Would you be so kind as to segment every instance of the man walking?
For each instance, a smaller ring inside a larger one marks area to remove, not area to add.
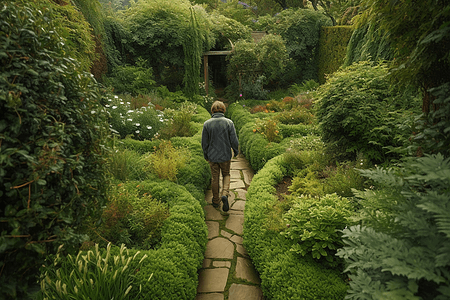
[[[209,163],[212,175],[212,179],[211,186],[213,195],[212,204],[215,208],[219,207],[222,200],[222,210],[225,212],[229,210],[229,205],[228,201],[230,181],[230,173],[231,159],[233,156],[232,150],[236,157],[239,153],[239,143],[233,122],[224,116],[226,108],[223,102],[219,101],[215,101],[212,105],[211,109],[212,117],[204,123],[202,133],[202,145],[204,157]],[[219,197],[219,179],[221,171],[223,180],[221,197]]]

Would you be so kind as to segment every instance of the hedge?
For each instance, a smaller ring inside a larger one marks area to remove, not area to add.
[[[197,271],[202,265],[206,248],[208,230],[204,218],[204,211],[199,201],[193,197],[185,187],[168,181],[158,182],[147,182],[129,182],[128,185],[133,186],[139,185],[139,191],[148,193],[158,200],[169,203],[170,216],[166,219],[162,228],[162,240],[159,248],[154,250],[140,251],[139,259],[132,261],[136,264],[144,254],[149,255],[141,265],[136,275],[135,286],[141,285],[141,293],[135,287],[131,291],[129,299],[195,299],[198,282],[198,275]],[[133,256],[138,250],[129,250]],[[148,280],[151,274],[154,274],[149,282]]]
[[[321,84],[325,83],[326,76],[333,73],[341,67],[344,63],[347,51],[347,46],[352,35],[353,31],[352,26],[335,26],[331,27],[322,27],[320,32],[318,58],[318,79]]]
[[[280,233],[266,229],[267,219],[273,204],[277,202],[274,185],[281,181],[283,177],[287,172],[287,168],[284,164],[282,154],[271,159],[254,177],[246,195],[246,204],[243,242],[261,278],[261,285],[265,299],[278,299],[282,300],[289,299],[344,299],[348,287],[342,278],[339,270],[327,269],[310,257],[301,257],[290,250],[295,242],[282,236]]]

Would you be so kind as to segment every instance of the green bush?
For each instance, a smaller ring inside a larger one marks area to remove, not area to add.
[[[319,49],[319,38],[321,26],[327,26],[331,25],[331,21],[322,12],[306,9],[285,9],[273,18],[273,23],[268,26],[268,32],[274,34],[280,35],[285,42],[288,55],[292,61],[287,67],[282,81],[290,85],[293,83],[300,83],[312,79],[317,81],[317,71],[318,65],[317,60],[317,56]]]
[[[293,201],[290,210],[283,216],[288,228],[280,234],[297,242],[290,250],[303,256],[310,255],[315,259],[319,260],[323,258],[332,265],[337,266],[335,255],[337,249],[343,246],[341,231],[347,226],[351,224],[350,218],[352,214],[352,207],[347,199],[341,197],[336,194],[328,194],[322,197],[308,197],[304,196],[296,197]]]
[[[120,150],[116,148],[112,152],[107,161],[107,169],[114,179],[121,181],[132,180],[145,180],[148,176],[144,169],[143,159],[141,155],[135,151],[126,149],[122,149]]]
[[[176,181],[177,177],[178,171],[185,166],[187,160],[189,160],[189,151],[186,149],[173,147],[170,141],[162,141],[157,149],[146,157],[144,157],[143,162],[145,162],[147,170],[155,174],[160,178],[172,181]]]
[[[147,66],[147,62],[141,59],[137,61],[135,66],[133,65],[116,66],[112,71],[111,69],[111,75],[103,77],[103,83],[107,86],[113,87],[115,93],[119,94],[126,93],[136,96],[141,94],[142,95],[149,94],[155,87],[155,82],[152,68]]]
[[[132,109],[131,102],[127,101],[116,95],[108,97],[106,106],[110,116],[110,127],[112,132],[116,134],[121,138],[129,136],[139,140],[150,139],[159,135],[161,130],[165,124],[164,113],[156,109],[152,103],[148,103],[148,106],[143,106],[136,109]]]
[[[360,62],[338,71],[320,88],[317,103],[317,116],[324,141],[330,144],[335,144],[337,151],[343,154],[347,153],[350,159],[355,159],[357,152],[362,152],[367,158],[376,162],[381,162],[390,158],[386,147],[400,145],[395,137],[402,134],[397,125],[402,123],[402,119],[409,118],[412,112],[407,113],[409,108],[413,107],[417,100],[417,95],[403,95],[391,88],[388,78],[388,69],[386,63],[374,64],[367,62]]]
[[[265,297],[272,299],[343,299],[346,293],[347,285],[341,277],[339,270],[324,268],[321,264],[309,257],[302,257],[290,250],[297,242],[284,238],[280,233],[269,228],[270,211],[279,200],[275,196],[276,191],[274,187],[287,173],[287,166],[282,156],[277,156],[268,161],[265,165],[254,177],[247,193],[246,210],[244,224],[244,244],[261,278],[261,286]]]
[[[70,4],[63,7],[48,2],[2,1],[0,12],[0,133],[0,190],[2,218],[0,225],[0,267],[2,271],[0,279],[0,298],[26,298],[30,286],[35,285],[37,272],[47,254],[56,252],[59,245],[64,243],[67,249],[73,249],[87,237],[78,231],[87,216],[99,217],[100,208],[104,205],[107,182],[105,176],[104,146],[107,133],[107,115],[101,104],[101,93],[90,74],[82,72],[89,68],[90,58],[85,52],[92,43],[89,33],[83,26],[87,24]],[[76,50],[86,65],[81,65],[68,55],[76,54]]]
[[[338,251],[338,256],[345,259],[347,266],[346,270],[350,275],[350,287],[348,299],[446,299],[450,297],[450,279],[448,270],[450,263],[450,216],[449,212],[450,198],[449,188],[450,182],[450,160],[438,154],[430,156],[410,158],[403,162],[398,169],[383,169],[367,170],[362,173],[373,180],[378,188],[372,191],[361,191],[357,193],[363,207],[361,225],[351,227],[343,230],[345,246]]]

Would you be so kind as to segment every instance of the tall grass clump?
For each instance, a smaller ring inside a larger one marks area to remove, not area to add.
[[[90,250],[86,252],[80,251],[76,257],[69,254],[65,257],[61,255],[62,246],[60,246],[59,251],[48,266],[43,267],[43,274],[40,280],[41,290],[37,300],[57,299],[65,300],[74,299],[114,299],[123,300],[130,299],[130,290],[139,288],[134,286],[135,273],[139,272],[139,268],[131,268],[130,263],[135,260],[139,260],[137,266],[141,265],[143,261],[147,258],[147,254],[141,256],[139,250],[132,257],[127,248],[122,244],[118,255],[111,255],[111,244],[108,244],[106,251],[100,250],[97,243],[94,250]],[[151,275],[147,280],[151,280]]]

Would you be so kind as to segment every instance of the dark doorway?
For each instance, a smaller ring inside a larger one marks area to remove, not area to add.
[[[227,85],[227,76],[226,72],[227,66],[226,55],[210,55],[208,58],[208,63],[210,78],[213,82],[214,88],[218,89],[225,88]]]

